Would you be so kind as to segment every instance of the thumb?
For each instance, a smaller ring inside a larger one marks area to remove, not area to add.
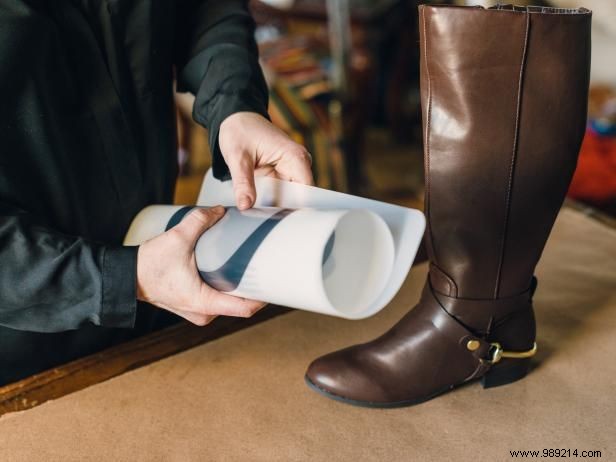
[[[228,164],[231,175],[236,203],[238,209],[243,210],[247,209],[253,206],[256,199],[256,191],[254,177],[254,161],[249,155],[243,155]]]
[[[197,208],[189,213],[180,223],[173,228],[183,235],[183,237],[191,242],[196,242],[203,233],[217,222],[225,213],[225,208],[220,206],[209,208]]]

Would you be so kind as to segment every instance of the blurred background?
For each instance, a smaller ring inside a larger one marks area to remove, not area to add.
[[[259,45],[261,61],[270,89],[269,113],[273,122],[313,153],[315,179],[318,186],[421,209],[423,205],[423,161],[418,72],[419,54],[417,7],[419,3],[493,5],[496,1],[443,1],[433,2],[404,0],[250,0],[250,6],[257,25],[256,37]],[[616,2],[601,0],[559,0],[526,2],[519,0],[515,3],[572,8],[582,6],[593,10],[593,52],[587,129],[574,179],[569,192],[569,198],[616,217],[616,66],[614,62],[616,38]],[[206,131],[191,120],[193,97],[187,94],[177,94],[179,137],[178,157],[181,173],[176,193],[176,203],[189,204],[195,202],[205,171],[209,168],[210,160]]]

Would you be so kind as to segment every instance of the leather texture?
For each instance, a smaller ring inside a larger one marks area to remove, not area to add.
[[[491,361],[496,341],[506,350],[521,351],[532,349],[536,337],[532,298],[536,285],[533,273],[570,183],[585,128],[589,77],[591,11],[584,9],[500,6],[492,8],[421,5],[419,9],[421,92],[426,184],[425,209],[428,225],[425,233],[431,269],[419,304],[379,339],[335,352],[313,361],[305,377],[311,387],[332,398],[360,405],[383,407],[416,404],[471,380],[484,376],[484,386],[500,385],[522,378],[528,370],[528,359],[504,359],[493,366]],[[479,347],[472,351],[467,347],[469,340],[477,340]]]

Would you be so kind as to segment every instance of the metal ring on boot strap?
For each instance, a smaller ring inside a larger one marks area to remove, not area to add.
[[[488,362],[492,365],[498,363],[502,358],[519,359],[529,358],[535,355],[537,351],[537,344],[535,341],[532,348],[528,350],[524,351],[511,351],[503,350],[502,346],[497,342],[491,342],[492,347],[490,353],[491,356],[489,360],[483,360]]]
[[[422,315],[427,317],[433,326],[447,338],[452,339],[457,337],[459,339],[457,343],[464,351],[471,354],[477,362],[475,369],[464,381],[480,377],[486,373],[492,366],[503,358],[526,358],[532,356],[536,353],[537,347],[535,342],[532,349],[525,351],[505,351],[499,342],[490,342],[484,338],[476,335],[443,307],[428,283],[423,290],[420,303],[416,309],[424,311]],[[456,353],[452,349],[452,354]]]

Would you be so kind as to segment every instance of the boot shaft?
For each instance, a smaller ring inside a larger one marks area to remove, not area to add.
[[[528,289],[535,268],[571,180],[585,128],[590,59],[590,34],[591,12],[585,9],[525,8],[503,7],[492,9],[478,7],[424,6],[420,7],[421,82],[426,178],[426,204],[428,252],[432,263],[431,280],[436,291],[455,297],[486,299],[512,296]]]

